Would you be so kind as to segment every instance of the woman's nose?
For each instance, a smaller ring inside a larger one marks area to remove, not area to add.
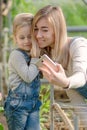
[[[36,35],[37,39],[38,38],[42,37],[42,35],[41,31],[38,31]]]

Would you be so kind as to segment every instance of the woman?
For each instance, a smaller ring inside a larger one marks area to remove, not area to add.
[[[78,104],[86,104],[84,99],[85,99],[78,91],[80,90],[77,90],[86,84],[86,80],[87,60],[87,53],[86,55],[87,49],[87,39],[86,39],[82,37],[68,37],[67,35],[67,31],[65,19],[61,8],[59,7],[48,5],[39,10],[36,14],[33,21],[32,30],[33,38],[32,36],[33,43],[33,47],[32,51],[34,56],[36,57],[37,56],[39,57],[45,53],[46,54],[54,61],[56,62],[56,70],[53,70],[44,60],[43,65],[43,66],[39,68],[43,73],[44,77],[51,83],[64,90],[65,90],[70,99],[70,103],[75,105]],[[81,123],[87,124],[87,119],[85,115],[87,114],[87,108],[79,108],[79,111],[81,111],[81,113],[78,113],[82,120],[83,119],[85,120]],[[78,108],[74,111],[78,112]],[[86,92],[86,96],[87,98],[87,94]]]

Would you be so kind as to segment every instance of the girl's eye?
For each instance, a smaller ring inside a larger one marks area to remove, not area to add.
[[[20,39],[24,39],[26,37],[20,37]]]
[[[29,35],[28,38],[31,39],[31,35]]]

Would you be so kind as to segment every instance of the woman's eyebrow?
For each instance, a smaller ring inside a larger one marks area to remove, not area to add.
[[[43,26],[40,28],[49,28],[47,26]]]
[[[42,29],[48,29],[48,27],[46,26],[41,26]],[[38,28],[37,24],[35,27],[36,28]]]

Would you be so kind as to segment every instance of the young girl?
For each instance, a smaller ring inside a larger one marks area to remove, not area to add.
[[[7,120],[9,130],[40,130],[39,115],[39,107],[41,106],[41,102],[39,100],[40,81],[39,76],[39,72],[35,65],[34,66],[35,59],[30,57],[30,51],[32,46],[31,37],[31,26],[33,18],[33,15],[29,13],[21,13],[16,16],[13,23],[13,33],[14,39],[17,44],[17,49],[14,49],[11,53],[9,59],[8,67],[9,71],[9,83],[10,87],[9,88],[9,92],[6,100],[4,105],[5,113]]]

